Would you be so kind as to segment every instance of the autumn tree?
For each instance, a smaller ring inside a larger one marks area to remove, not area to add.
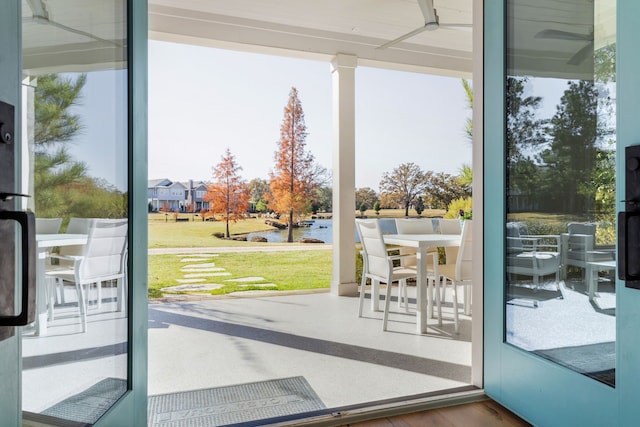
[[[396,168],[391,173],[385,172],[383,175],[379,185],[381,192],[381,199],[390,196],[403,206],[405,210],[405,216],[409,216],[409,209],[416,197],[421,195],[424,191],[425,185],[425,174],[418,165],[411,162],[402,164]]]
[[[224,215],[226,226],[225,237],[230,238],[229,227],[229,221],[237,222],[237,220],[242,219],[249,206],[249,202],[250,194],[248,186],[238,173],[243,169],[236,163],[235,158],[227,147],[226,153],[221,157],[221,162],[213,169],[213,182],[208,186],[205,200],[210,201],[210,211],[214,213],[220,213]]]
[[[280,130],[280,138],[275,156],[275,168],[270,174],[270,186],[271,190],[270,207],[281,214],[287,216],[288,226],[288,233],[287,242],[293,242],[293,234],[294,216],[302,214],[306,210],[310,208],[315,196],[323,169],[315,164],[313,155],[305,150],[307,131],[303,110],[298,95],[297,89],[292,86],[287,104],[284,109],[284,118]]]

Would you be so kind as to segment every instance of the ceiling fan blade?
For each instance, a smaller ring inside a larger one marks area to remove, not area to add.
[[[42,0],[26,0],[27,3],[32,12],[33,17],[39,17],[48,19],[48,12]]]
[[[557,30],[548,29],[538,32],[535,36],[535,38],[544,39],[557,39],[562,40],[585,41],[593,41],[593,33],[589,34],[576,33]]]
[[[421,10],[424,17],[425,23],[437,22],[437,18],[434,9],[433,0],[417,0],[418,5],[419,5]]]
[[[438,28],[453,30],[467,31],[471,31],[473,26],[472,24],[444,24],[440,23]]]
[[[574,65],[579,65],[587,59],[593,55],[594,43],[590,41],[586,46],[582,48],[567,61],[567,64]]]
[[[423,26],[418,28],[397,38],[377,47],[376,49],[384,49],[396,44],[406,39],[421,33],[429,29],[430,28],[426,25]]]

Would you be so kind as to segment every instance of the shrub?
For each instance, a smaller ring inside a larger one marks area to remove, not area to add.
[[[443,217],[446,218],[459,218],[461,209],[464,213],[464,219],[472,219],[472,200],[471,196],[466,198],[461,198],[453,200],[449,205],[447,211]]]

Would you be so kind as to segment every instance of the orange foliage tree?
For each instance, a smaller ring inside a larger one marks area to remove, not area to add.
[[[230,238],[229,227],[229,221],[235,222],[240,219],[244,219],[244,214],[248,210],[249,204],[250,193],[246,183],[238,173],[243,169],[236,164],[235,158],[227,147],[226,153],[221,157],[221,162],[214,168],[213,175],[213,182],[208,186],[205,200],[210,201],[210,211],[214,213],[223,214],[226,224],[226,230],[225,237]]]
[[[270,208],[282,214],[287,214],[288,232],[287,242],[293,242],[293,232],[294,216],[302,213],[309,208],[315,196],[315,191],[318,186],[318,168],[314,163],[314,158],[312,154],[305,151],[307,133],[303,110],[298,95],[297,89],[292,87],[287,104],[284,109],[284,118],[280,130],[280,139],[278,143],[278,149],[275,154],[275,168],[270,174],[270,183],[271,195],[269,195]]]

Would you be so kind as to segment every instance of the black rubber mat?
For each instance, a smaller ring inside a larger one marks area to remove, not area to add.
[[[115,378],[105,378],[82,392],[72,396],[56,404],[42,412],[45,415],[56,417],[61,419],[75,421],[83,423],[94,424],[125,392],[127,388],[126,380]]]
[[[324,405],[303,376],[221,387],[150,396],[148,406],[149,427],[173,427],[220,426],[308,412],[324,409]]]

